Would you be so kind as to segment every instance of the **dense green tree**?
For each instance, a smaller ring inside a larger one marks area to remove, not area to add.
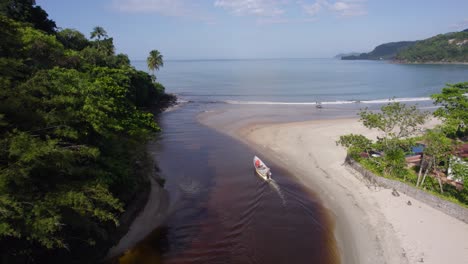
[[[20,27],[20,23],[6,17],[7,16],[0,15],[0,35],[1,39],[0,44],[0,55],[2,58],[9,57],[18,56],[22,46],[21,40],[21,36],[19,32]]]
[[[417,186],[423,186],[427,175],[431,170],[435,174],[440,186],[440,191],[443,192],[443,188],[440,173],[441,171],[445,171],[447,168],[449,159],[452,155],[453,149],[453,141],[445,136],[441,129],[433,129],[426,132],[424,136],[425,147],[424,152],[424,158],[421,163],[421,167],[425,167],[425,171],[424,175],[421,180],[421,169],[418,175]]]
[[[123,54],[115,55],[113,41],[102,32],[97,36],[99,44],[95,45],[76,30],[63,30],[54,35],[47,34],[24,19],[0,14],[0,99],[0,259],[4,262],[52,262],[69,263],[71,258],[88,264],[90,256],[98,258],[104,253],[110,236],[119,222],[119,216],[143,182],[135,173],[135,165],[143,155],[145,144],[159,129],[151,113],[144,111],[142,107],[160,106],[165,97],[163,85],[153,82],[150,75],[131,66],[128,57]],[[8,1],[18,3],[27,3],[27,1]]]
[[[468,132],[468,99],[466,95],[468,92],[468,82],[463,82],[465,83],[449,84],[443,88],[441,93],[432,95],[431,98],[434,100],[435,104],[442,106],[434,112],[435,116],[443,119],[443,129],[445,133],[452,137],[461,136],[459,137],[465,136]]]
[[[340,136],[340,139],[335,144],[340,145],[348,149],[348,151],[355,159],[359,153],[364,152],[369,153],[372,147],[372,141],[364,136],[362,135],[352,134],[348,134],[350,135],[346,135]]]
[[[0,14],[8,17],[14,20],[29,23],[35,28],[43,31],[49,34],[55,33],[56,25],[54,21],[48,19],[48,15],[41,7],[36,5],[36,0],[0,0]]]
[[[151,50],[147,59],[147,65],[149,70],[152,71],[154,77],[154,72],[158,70],[159,70],[159,68],[164,66],[163,57],[161,53],[157,50]]]
[[[62,43],[62,44],[65,48],[74,50],[79,51],[90,45],[89,40],[80,32],[76,30],[72,29],[64,29],[57,32],[57,40]]]
[[[382,107],[380,112],[373,112],[366,109],[360,112],[360,120],[364,126],[370,129],[378,129],[383,135],[383,142],[388,147],[397,140],[409,137],[420,131],[420,126],[424,124],[428,117],[428,112],[422,112],[415,107],[417,106],[407,106],[404,104],[397,102],[392,102]]]
[[[64,55],[64,48],[62,44],[58,41],[54,35],[48,35],[29,27],[27,27],[20,30],[22,36],[23,50],[26,54],[24,55],[26,56],[25,63],[35,69],[49,68],[56,64],[60,58]]]

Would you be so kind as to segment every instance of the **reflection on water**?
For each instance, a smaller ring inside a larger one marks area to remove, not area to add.
[[[330,222],[325,211],[314,196],[306,192],[294,181],[287,171],[265,160],[272,170],[275,181],[269,183],[255,176],[251,161],[254,154],[262,155],[230,138],[215,132],[195,122],[195,115],[204,110],[202,105],[190,104],[179,109],[164,114],[160,121],[163,131],[160,140],[152,145],[151,149],[166,180],[166,186],[171,196],[171,213],[163,227],[157,229],[142,242],[119,259],[120,263],[340,263]]]

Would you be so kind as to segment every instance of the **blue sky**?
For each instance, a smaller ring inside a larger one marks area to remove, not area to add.
[[[150,50],[157,49],[168,59],[275,58],[318,58],[331,57],[338,53],[354,51],[363,52],[372,50],[378,44],[394,41],[423,39],[434,35],[468,28],[468,0],[462,0],[217,0],[85,0],[75,1],[53,0],[37,0],[36,3],[44,8],[59,27],[77,29],[88,35],[94,26],[102,26],[114,40],[117,52],[126,53],[133,59],[145,59]]]

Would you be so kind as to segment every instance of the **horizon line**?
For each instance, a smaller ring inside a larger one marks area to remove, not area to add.
[[[317,59],[334,59],[334,57],[275,57],[277,58],[271,57],[273,58],[201,58],[173,59],[165,59],[165,61],[226,61],[245,60],[296,60]],[[129,61],[146,61],[146,59],[132,59]]]

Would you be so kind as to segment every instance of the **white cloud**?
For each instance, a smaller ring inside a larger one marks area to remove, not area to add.
[[[267,0],[211,0],[215,7],[222,8],[236,15],[248,15],[260,17],[257,22],[261,24],[308,22],[315,21],[315,19],[310,19],[322,12],[327,13],[334,13],[341,17],[347,17],[358,16],[367,14],[366,5],[367,0]],[[204,9],[199,1],[187,0],[112,0],[112,7],[117,11],[129,13],[149,13],[174,17],[182,17],[198,21],[202,21],[208,23],[214,23],[213,14],[210,14],[210,10]],[[296,7],[302,8],[306,17],[293,17],[286,12]]]
[[[338,13],[341,16],[346,17],[357,16],[366,15],[367,11],[365,5],[365,1],[357,0],[342,0],[344,1],[339,1],[329,5],[331,6],[328,8],[333,11]]]
[[[313,16],[320,12],[322,9],[323,4],[319,1],[318,1],[314,3],[309,5],[307,4],[303,4],[303,8],[306,13]]]
[[[293,19],[281,18],[275,17],[273,18],[261,18],[257,20],[257,23],[260,25],[279,24],[283,24],[302,23],[309,23],[318,21],[318,19],[314,18],[309,18]]]
[[[165,16],[181,17],[208,22],[212,22],[213,20],[197,6],[194,3],[194,1],[188,0],[113,0],[112,5],[113,8],[121,12],[134,13],[154,13]]]
[[[217,0],[214,2],[214,6],[223,8],[237,15],[252,15],[270,17],[278,16],[284,13],[284,9],[282,9],[282,5],[288,1],[274,0]]]
[[[314,16],[318,14],[321,10],[326,9],[337,14],[342,17],[348,17],[365,15],[367,14],[366,5],[366,0],[342,0],[333,2],[329,0],[318,0],[312,4],[307,4],[301,1],[300,3],[304,11],[309,15]]]

